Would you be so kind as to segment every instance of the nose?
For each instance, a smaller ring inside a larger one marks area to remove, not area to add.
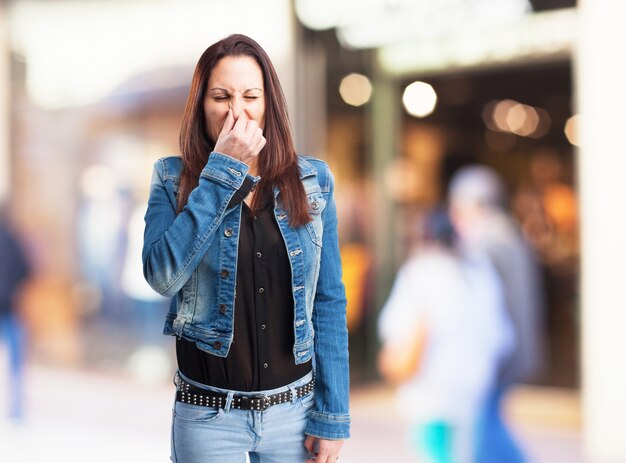
[[[241,113],[243,109],[243,103],[242,99],[238,98],[233,98],[230,105],[233,113],[234,118],[237,119]]]

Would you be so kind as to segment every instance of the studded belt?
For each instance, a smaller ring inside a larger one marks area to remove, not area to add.
[[[225,408],[228,395],[200,388],[187,382],[177,374],[175,378],[175,382],[177,387],[176,400],[183,403],[216,408]],[[287,391],[270,395],[259,394],[243,395],[233,395],[230,408],[255,411],[263,411],[271,406],[292,401],[293,397],[291,389]],[[296,399],[303,397],[313,392],[315,381],[314,377],[310,382],[302,386],[295,388]]]

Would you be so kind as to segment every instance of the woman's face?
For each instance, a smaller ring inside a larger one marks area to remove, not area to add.
[[[260,128],[264,130],[265,102],[263,73],[259,65],[253,58],[246,56],[234,57],[228,56],[221,59],[214,67],[208,81],[206,95],[204,101],[204,107],[207,133],[212,141],[216,142],[230,107],[236,121],[243,112],[251,120],[255,120]]]

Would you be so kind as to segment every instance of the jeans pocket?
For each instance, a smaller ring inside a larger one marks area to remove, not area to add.
[[[312,408],[313,407],[315,402],[314,399],[314,393],[311,393],[299,399],[299,404],[304,408],[308,410]]]
[[[181,420],[191,422],[205,423],[218,421],[222,418],[224,411],[220,408],[210,407],[188,404],[176,401],[174,408],[174,417]]]

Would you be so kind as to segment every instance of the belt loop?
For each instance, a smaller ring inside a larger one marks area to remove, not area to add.
[[[226,403],[224,407],[224,411],[228,413],[230,409],[232,404],[234,393],[231,389],[227,394]]]
[[[297,388],[292,384],[291,383],[288,387],[291,393],[291,403],[294,404],[296,403],[298,399],[297,394]]]

